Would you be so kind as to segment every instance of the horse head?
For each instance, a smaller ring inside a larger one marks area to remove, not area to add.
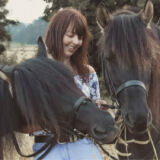
[[[153,16],[153,6],[151,2],[152,1],[148,1],[144,9],[138,13],[127,10],[118,11],[112,14],[107,10],[104,6],[100,5],[97,10],[97,18],[98,24],[102,30],[102,37],[100,41],[101,42],[102,56],[103,70],[105,81],[108,86],[111,96],[115,99],[119,107],[121,114],[126,125],[130,132],[141,133],[145,131],[151,125],[152,121],[152,116],[148,104],[148,96],[150,87],[151,75],[151,65],[154,49],[154,39],[156,36],[154,32],[151,27],[151,23]]]
[[[40,59],[36,58],[26,60],[26,61],[16,66],[12,70],[12,78],[6,81],[11,83],[13,96],[11,93],[14,98],[15,104],[19,109],[26,121],[28,126],[34,126],[34,124],[39,124],[42,128],[46,128],[54,132],[57,130],[62,128],[63,132],[67,130],[73,130],[74,128],[81,132],[87,133],[96,140],[105,143],[109,143],[113,141],[116,137],[118,133],[118,129],[115,124],[114,121],[109,113],[99,110],[96,104],[90,100],[85,97],[83,99],[83,94],[75,85],[72,73],[61,64],[58,62],[45,58]],[[2,72],[9,76],[8,69],[5,73],[5,69],[2,69]]]

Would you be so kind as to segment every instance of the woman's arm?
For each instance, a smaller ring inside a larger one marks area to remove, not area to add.
[[[89,80],[90,94],[90,98],[95,101],[99,99],[100,99],[100,95],[99,82],[98,77],[94,69],[94,68],[89,65],[88,68],[89,66],[89,72],[90,76],[89,74]]]
[[[107,108],[103,107],[103,104],[107,104],[106,101],[100,99],[100,93],[99,82],[98,77],[94,69],[94,68],[89,65],[88,68],[89,66],[89,71],[90,75],[89,79],[90,89],[90,95],[91,99],[95,100],[95,101],[100,109],[107,110]]]

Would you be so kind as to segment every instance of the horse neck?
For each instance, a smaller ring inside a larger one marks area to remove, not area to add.
[[[153,60],[152,65],[152,74],[150,86],[148,97],[148,103],[152,113],[153,120],[153,124],[160,130],[160,69],[159,71],[160,67],[160,62],[159,64],[160,59],[160,55],[158,55],[156,59]]]

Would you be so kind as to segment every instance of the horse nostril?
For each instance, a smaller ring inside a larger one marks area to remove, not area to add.
[[[107,133],[106,129],[103,129],[105,128],[98,126],[96,126],[92,128],[92,132],[93,136],[97,138],[98,139],[102,139],[106,137]]]
[[[141,114],[135,115],[137,116],[130,114],[126,114],[124,118],[125,118],[125,122],[127,126],[133,130],[137,131],[141,131],[146,130],[147,126],[148,119],[146,118],[149,117]]]
[[[106,132],[103,128],[99,127],[95,127],[93,130],[96,135],[99,135],[107,133]]]

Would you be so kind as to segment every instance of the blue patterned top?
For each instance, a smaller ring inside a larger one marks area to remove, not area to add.
[[[81,90],[85,95],[93,100],[101,99],[100,98],[99,83],[98,78],[96,72],[92,72],[94,73],[90,73],[89,76],[89,81],[85,83],[83,82],[81,77],[79,75],[75,75],[74,78],[76,84]]]

